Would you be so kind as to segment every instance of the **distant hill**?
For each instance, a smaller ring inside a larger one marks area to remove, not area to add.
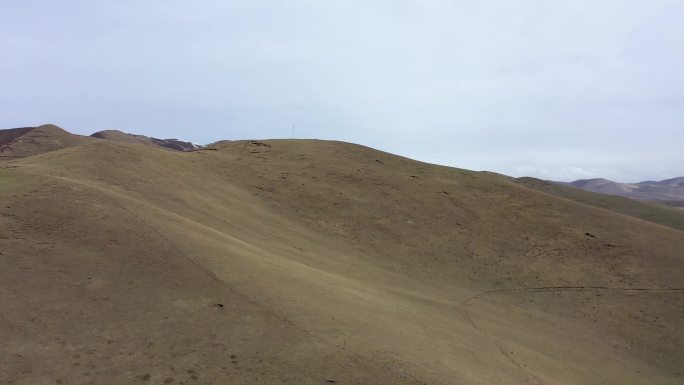
[[[660,181],[647,181],[635,183],[620,183],[601,178],[595,179],[586,179],[569,182],[555,182],[557,183],[570,186],[584,190],[603,194],[616,195],[639,200],[660,202],[674,206],[684,206],[684,176]]]
[[[104,130],[92,134],[91,137],[109,140],[121,143],[125,143],[132,144],[136,143],[178,151],[194,151],[202,147],[193,143],[176,139],[161,139],[139,135],[125,133],[117,130]]]
[[[53,124],[48,124],[35,127],[26,127],[3,130],[0,130],[0,160],[8,160],[26,157],[86,143],[93,139],[78,135],[72,134]]]
[[[513,180],[518,184],[552,195],[619,213],[684,231],[684,211],[674,208],[665,206],[659,203],[638,201],[621,196],[615,196],[587,191],[566,185],[551,182],[529,177],[524,177]]]

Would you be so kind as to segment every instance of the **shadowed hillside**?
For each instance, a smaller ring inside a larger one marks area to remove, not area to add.
[[[2,301],[0,380],[4,383],[27,384],[46,383],[383,384],[681,384],[684,356],[683,232],[535,190],[496,175],[426,164],[349,143],[305,140],[223,141],[188,154],[102,140],[1,164],[0,168],[0,220],[5,231],[0,239],[0,297]]]

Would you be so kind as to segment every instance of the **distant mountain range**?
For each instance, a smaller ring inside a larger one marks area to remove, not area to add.
[[[678,177],[659,181],[646,181],[635,183],[620,183],[601,178],[593,179],[584,179],[571,182],[554,182],[561,184],[593,192],[605,194],[621,196],[638,200],[659,202],[674,206],[684,207],[684,177]]]

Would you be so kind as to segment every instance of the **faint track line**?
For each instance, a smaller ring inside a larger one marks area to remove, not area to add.
[[[67,181],[79,185],[85,186],[99,191],[118,207],[131,214],[141,223],[155,232],[183,257],[189,262],[220,285],[239,297],[240,297],[278,319],[293,327],[302,331],[307,334],[311,333],[309,330],[291,320],[286,316],[248,296],[225,281],[221,279],[174,243],[169,237],[164,234],[158,229],[142,218],[134,211],[117,201],[113,196],[120,197],[142,205],[148,206],[166,213],[188,220],[194,224],[205,227],[219,233],[219,231],[212,228],[193,221],[174,213],[140,200],[107,189],[88,182],[72,179],[67,177],[38,174],[47,177],[51,177],[63,181]],[[247,244],[245,241],[234,240]]]

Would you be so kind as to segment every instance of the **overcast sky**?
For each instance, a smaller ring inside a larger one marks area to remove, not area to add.
[[[173,0],[0,0],[0,125],[2,129],[53,122],[74,133],[87,134],[106,128],[160,137],[176,137],[202,143],[225,139],[290,137],[293,123],[296,137],[330,139],[354,142],[425,161],[516,176],[530,175],[549,179],[568,180],[601,176],[623,182],[684,176],[684,0],[553,0],[408,1],[292,0],[285,1]]]

